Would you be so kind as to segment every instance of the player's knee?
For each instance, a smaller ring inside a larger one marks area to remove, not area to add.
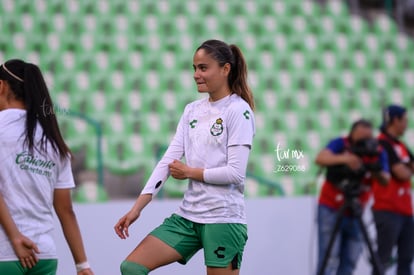
[[[120,267],[122,275],[146,275],[149,273],[149,269],[144,266],[140,265],[140,264],[128,261],[124,260],[126,261],[123,261]]]

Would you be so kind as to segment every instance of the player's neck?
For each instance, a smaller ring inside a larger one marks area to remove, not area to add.
[[[5,105],[0,107],[0,110],[11,109],[25,109],[24,103],[20,101],[16,100],[10,100],[8,103],[7,101]]]
[[[209,101],[211,102],[215,102],[220,100],[230,95],[231,93],[229,89],[223,89],[223,90],[215,92],[216,93],[210,93],[209,96]]]

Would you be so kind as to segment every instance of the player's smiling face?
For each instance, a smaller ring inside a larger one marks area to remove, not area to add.
[[[197,88],[200,93],[204,93],[206,92],[212,94],[221,92],[221,90],[225,89],[229,86],[227,85],[229,69],[229,64],[222,66],[214,59],[210,55],[206,53],[204,49],[199,49],[195,54],[193,60],[194,75],[194,79],[197,85]]]

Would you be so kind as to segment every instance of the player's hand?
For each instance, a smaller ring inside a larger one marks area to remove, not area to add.
[[[94,275],[93,271],[89,268],[85,269],[84,269],[78,272],[77,275]]]
[[[362,161],[357,155],[347,152],[345,153],[344,154],[345,160],[345,164],[351,168],[353,170],[358,170],[362,165]]]
[[[31,240],[25,236],[21,234],[18,235],[18,236],[13,239],[12,240],[12,244],[14,251],[18,258],[21,264],[24,268],[31,268],[35,266],[38,261],[38,258],[36,254],[40,253],[40,252],[36,244]]]
[[[125,239],[130,236],[129,235],[128,229],[130,225],[136,221],[140,214],[139,212],[136,212],[132,210],[127,213],[127,214],[120,218],[116,225],[115,224],[114,229],[117,235],[122,239]]]
[[[170,173],[173,178],[181,180],[189,178],[188,177],[188,166],[182,162],[178,160],[174,160],[173,162],[169,164],[169,169]]]

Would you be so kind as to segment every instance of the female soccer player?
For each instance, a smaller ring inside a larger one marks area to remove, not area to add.
[[[0,163],[1,167],[0,172],[0,274],[15,275],[29,274],[34,275],[48,275],[56,274],[57,266],[57,259],[56,250],[52,235],[54,225],[53,208],[56,212],[76,264],[78,275],[89,275],[93,274],[87,261],[79,228],[72,207],[70,190],[74,185],[70,162],[70,152],[61,135],[54,112],[50,111],[53,105],[46,85],[40,70],[36,65],[19,60],[9,60],[0,66]]]
[[[194,77],[199,93],[208,93],[208,97],[191,103],[187,105],[178,125],[176,133],[165,154],[154,170],[142,192],[129,212],[118,221],[114,228],[119,237],[123,239],[129,236],[128,228],[139,216],[144,207],[149,203],[170,175],[177,179],[188,179],[189,185],[179,209],[161,225],[150,233],[132,252],[121,265],[122,275],[144,275],[157,268],[177,261],[184,264],[200,249],[204,248],[204,256],[208,275],[238,275],[247,238],[247,231],[243,191],[248,158],[255,130],[253,113],[254,105],[252,94],[247,84],[247,70],[244,58],[239,48],[217,40],[208,40],[198,47],[193,58]],[[179,161],[184,155],[186,163]]]

